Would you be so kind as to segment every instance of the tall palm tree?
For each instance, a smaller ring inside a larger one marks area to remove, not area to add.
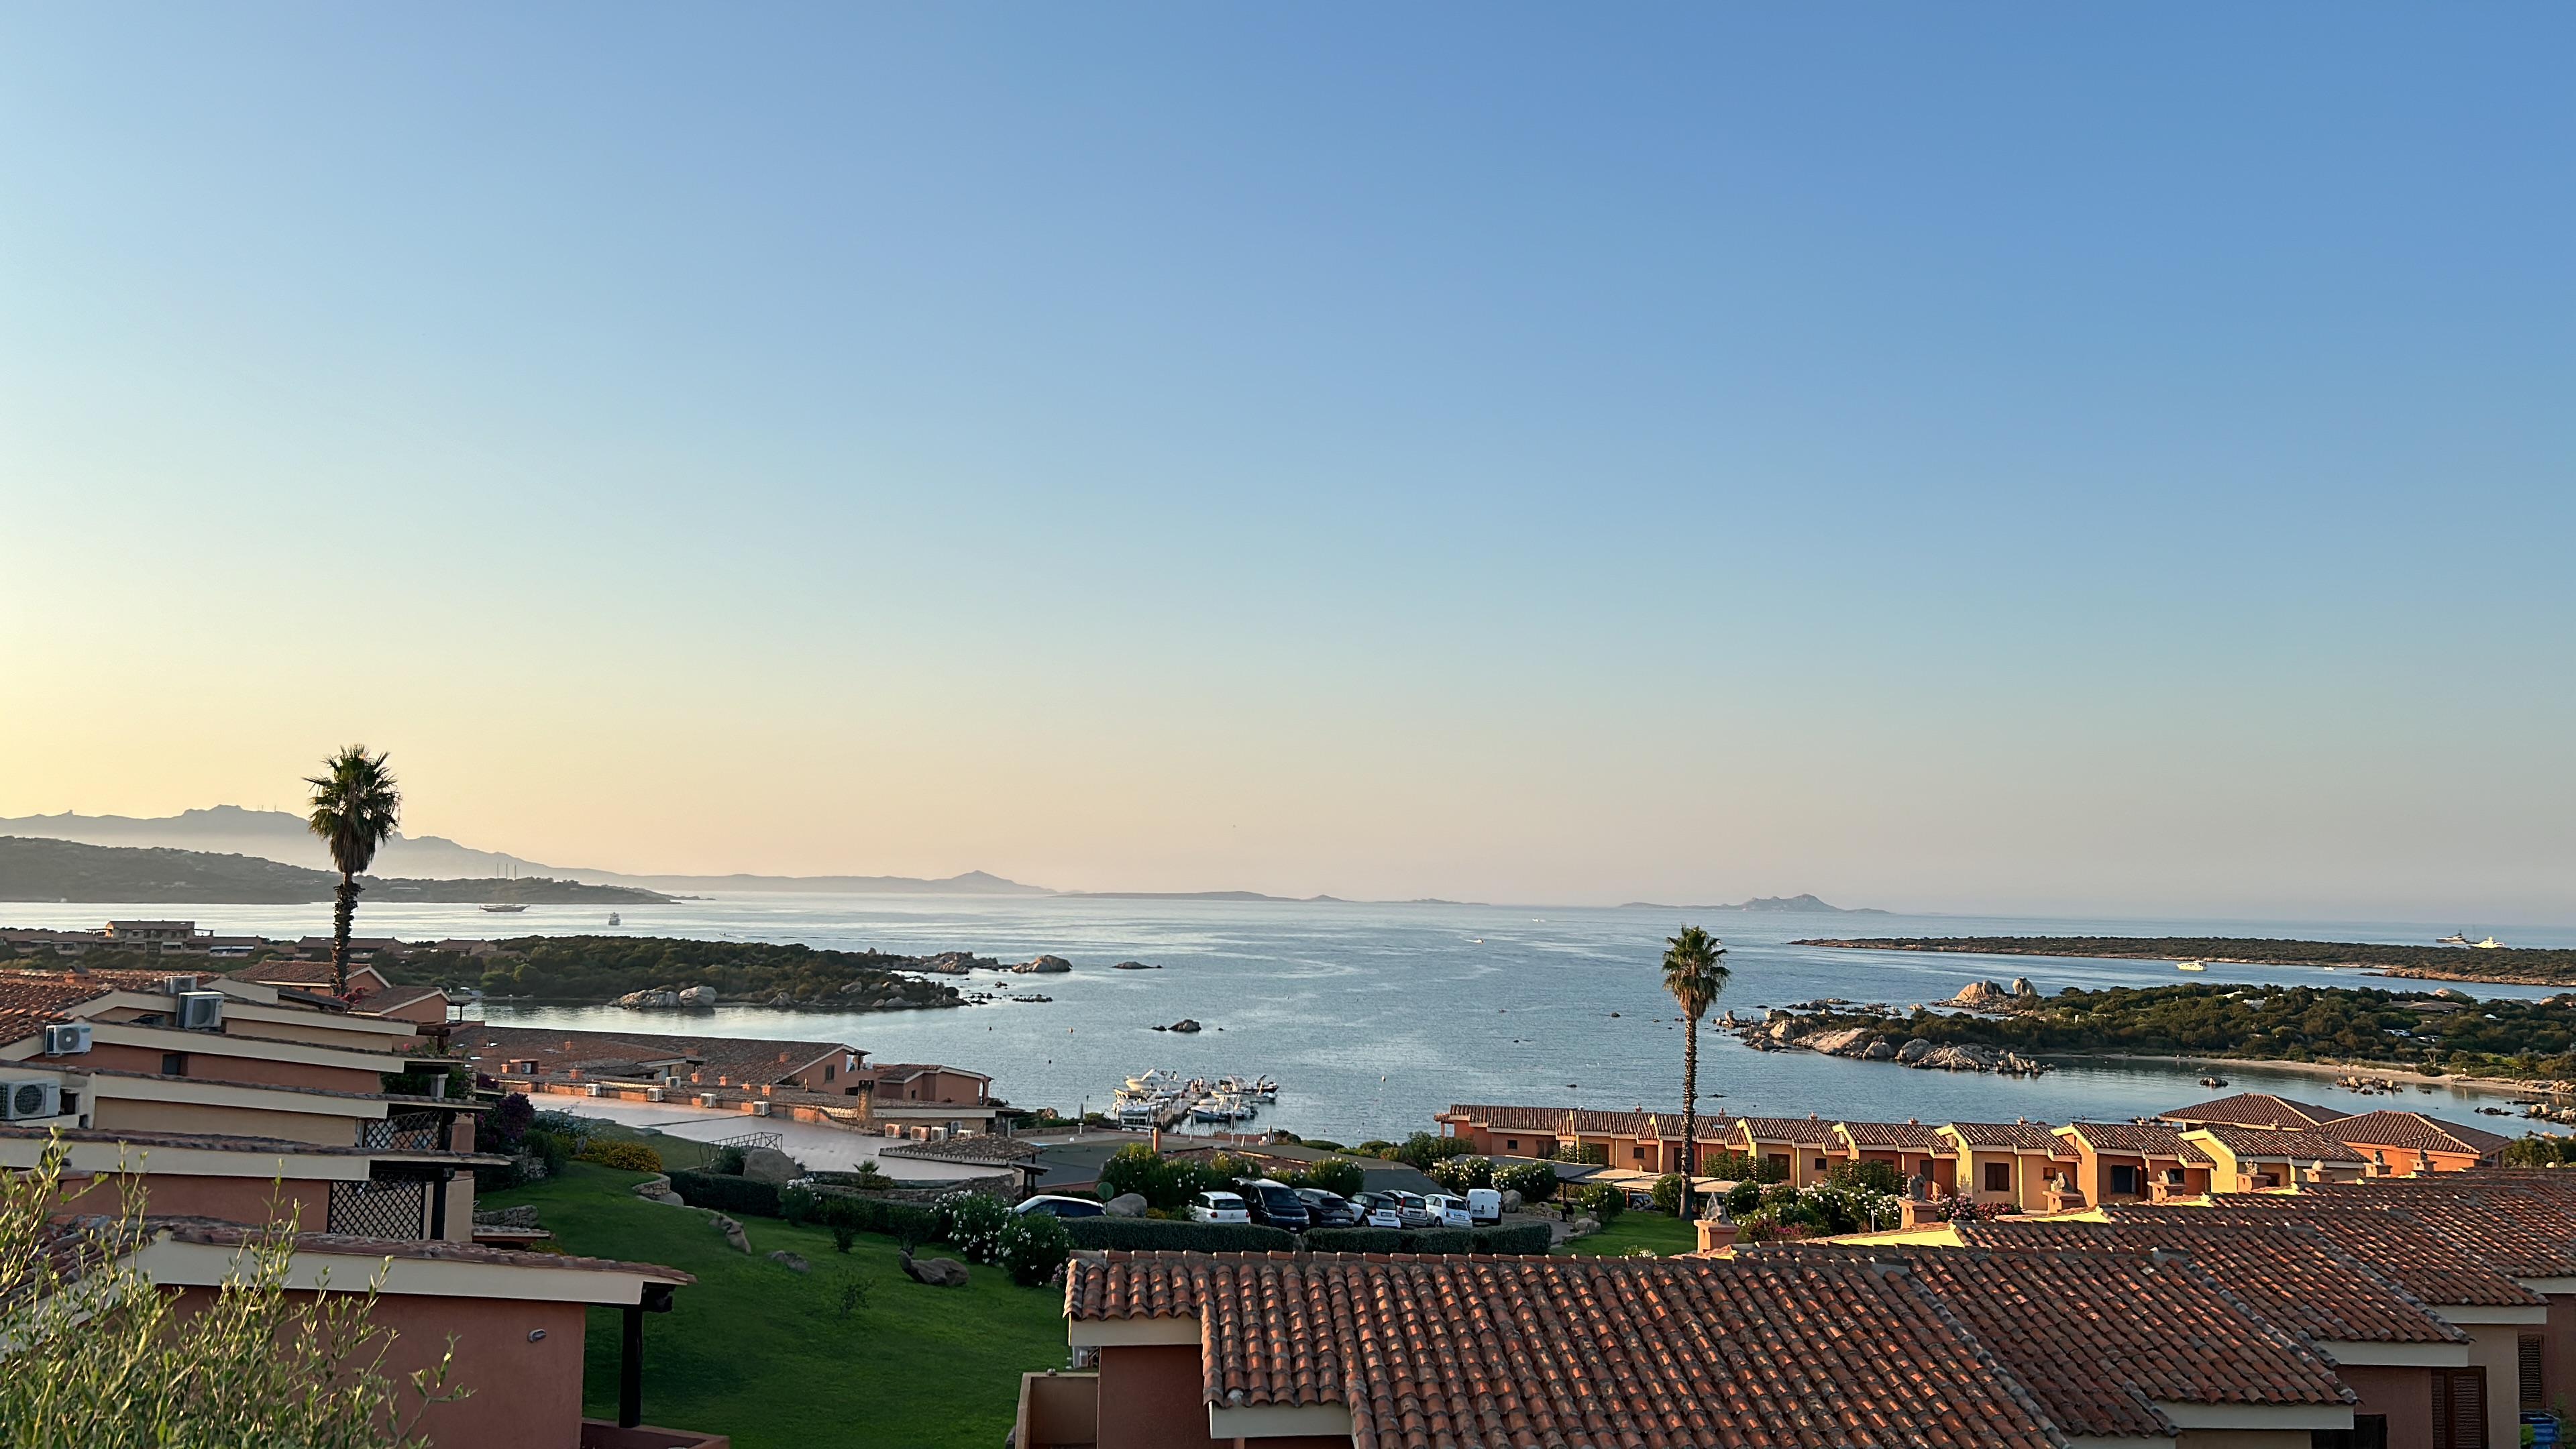
[[[1726,986],[1731,973],[1722,963],[1725,947],[1698,926],[1686,926],[1671,939],[1663,959],[1663,983],[1684,1013],[1685,1030],[1682,1186],[1679,1213],[1686,1220],[1692,1217],[1692,1187],[1698,1160],[1695,1141],[1696,1107],[1697,1030],[1700,1021]]]
[[[334,994],[345,995],[348,989],[348,962],[353,913],[361,887],[357,878],[369,868],[378,849],[398,828],[401,794],[383,751],[371,755],[363,745],[352,745],[325,759],[325,774],[305,780],[314,787],[308,824],[311,831],[325,842],[342,879],[336,891],[332,961]]]

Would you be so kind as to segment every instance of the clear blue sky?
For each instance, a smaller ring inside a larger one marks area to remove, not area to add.
[[[0,660],[0,813],[277,803],[323,748],[363,736],[408,767],[416,827],[557,862],[654,869],[1000,871],[1055,884],[1585,901],[1815,891],[1889,906],[2575,919],[2576,10],[2539,5],[2208,10],[1564,7],[18,7],[0,17]]]

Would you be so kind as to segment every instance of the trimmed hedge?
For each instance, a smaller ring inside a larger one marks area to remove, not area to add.
[[[773,1217],[780,1216],[779,1187],[774,1183],[743,1177],[685,1171],[673,1171],[668,1174],[674,1192],[689,1206],[711,1208],[728,1213]]]
[[[817,1193],[812,1215],[826,1226],[841,1226],[919,1243],[930,1243],[943,1240],[939,1215],[928,1205],[859,1196],[843,1192]]]
[[[1065,1228],[1077,1248],[1147,1251],[1240,1252],[1294,1251],[1298,1238],[1284,1230],[1264,1225],[1189,1222],[1099,1216],[1064,1219]]]
[[[1304,1234],[1304,1244],[1310,1251],[1353,1253],[1545,1255],[1551,1247],[1552,1231],[1546,1223],[1467,1229],[1446,1228],[1411,1230],[1372,1228],[1317,1228]]]

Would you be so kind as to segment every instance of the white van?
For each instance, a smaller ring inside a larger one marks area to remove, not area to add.
[[[1424,1195],[1423,1201],[1427,1210],[1437,1216],[1442,1226],[1454,1228],[1469,1228],[1474,1225],[1467,1200],[1444,1194]]]
[[[1501,1212],[1501,1195],[1498,1190],[1489,1188],[1469,1189],[1465,1195],[1467,1208],[1472,1222],[1478,1225],[1494,1225],[1499,1223]]]

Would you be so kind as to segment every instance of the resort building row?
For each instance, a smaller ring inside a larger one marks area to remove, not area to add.
[[[1079,1255],[1068,1268],[1064,1312],[1078,1370],[1026,1376],[1014,1442],[1021,1449],[1483,1449],[1487,1446],[1911,1446],[2117,1449],[2479,1449],[2555,1441],[2556,1417],[2576,1387],[2576,1172],[2482,1167],[2451,1173],[2314,1183],[2178,1201],[2036,1213],[1658,1259],[1124,1252]]]
[[[2156,1203],[2313,1184],[2405,1177],[2496,1165],[2510,1138],[2414,1112],[2387,1110],[2351,1115],[2266,1094],[2247,1093],[2174,1110],[2148,1122],[2047,1124],[2028,1122],[1879,1122],[1767,1117],[1704,1118],[1694,1124],[1693,1171],[1706,1175],[1713,1163],[1740,1156],[1762,1168],[1764,1177],[1801,1187],[1828,1179],[1845,1164],[1886,1163],[1903,1181],[1926,1183],[1930,1200],[1964,1199],[1983,1207],[2037,1213],[2116,1203]],[[1589,1162],[1618,1173],[1652,1176],[1684,1170],[1679,1115],[1528,1106],[1460,1105],[1437,1117],[1442,1135],[1469,1141],[1481,1155]]]

